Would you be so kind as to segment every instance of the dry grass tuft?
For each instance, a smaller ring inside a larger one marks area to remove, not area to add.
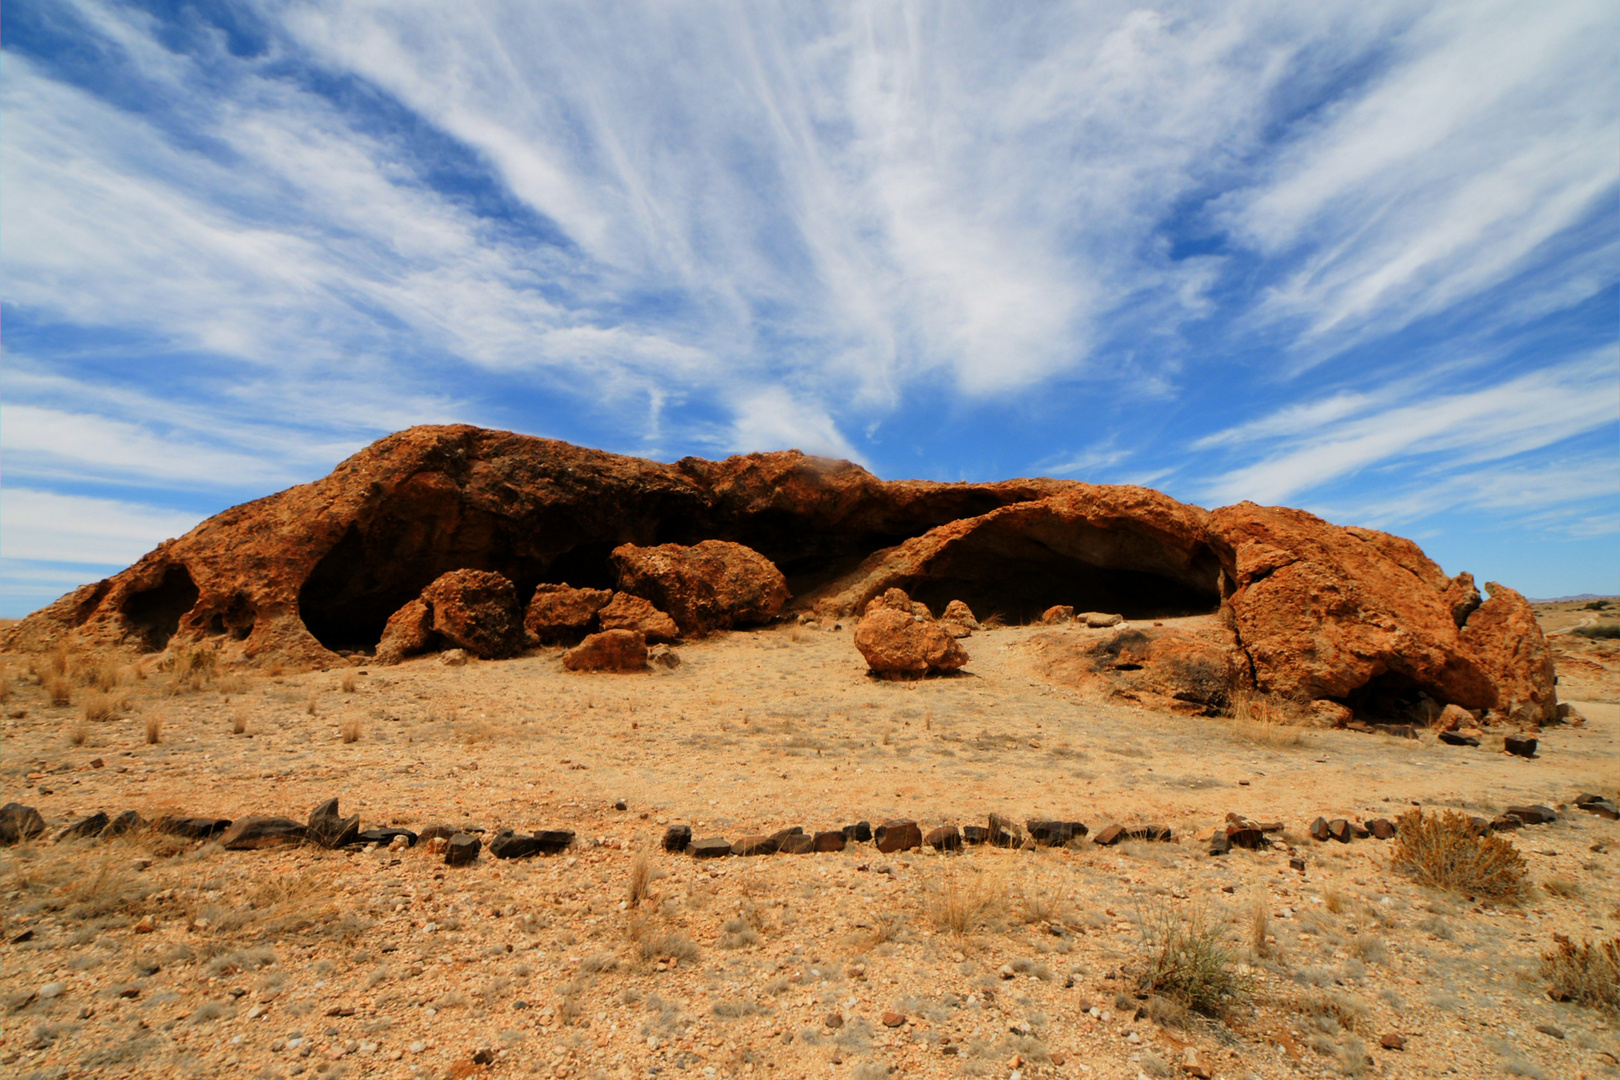
[[[1620,937],[1594,944],[1584,941],[1578,946],[1565,936],[1554,933],[1555,949],[1542,955],[1541,976],[1548,981],[1550,993],[1556,1000],[1566,1000],[1590,1006],[1612,1014],[1620,1013]]]
[[[148,715],[144,724],[144,737],[146,743],[155,745],[162,741],[163,719],[157,715]]]
[[[116,666],[110,663],[97,666],[89,672],[89,685],[103,694],[109,693],[120,686],[124,681],[122,671]]]
[[[362,732],[362,726],[359,718],[349,718],[342,721],[340,725],[340,736],[342,743],[351,744],[360,740]]]
[[[1583,895],[1583,890],[1578,880],[1567,876],[1557,876],[1546,879],[1541,886],[1549,895],[1565,899],[1577,899]]]
[[[1271,747],[1292,747],[1303,743],[1304,725],[1288,716],[1275,702],[1247,691],[1237,691],[1231,695],[1227,710],[1232,736],[1239,741]]]
[[[1240,968],[1220,926],[1211,922],[1203,909],[1195,908],[1185,914],[1163,905],[1144,914],[1142,928],[1150,953],[1147,970],[1141,980],[1141,990],[1170,999],[1192,1012],[1218,1017],[1246,998],[1252,990],[1252,976]]]
[[[233,714],[232,723],[232,733],[238,735],[246,733],[248,725],[248,721],[246,713],[240,709]]]
[[[340,688],[342,692],[351,694],[355,692],[357,688],[357,677],[352,671],[344,673],[340,681]]]
[[[1270,951],[1270,924],[1269,906],[1266,895],[1257,889],[1250,898],[1249,935],[1251,950],[1256,957],[1266,957]]]
[[[1523,858],[1512,844],[1494,835],[1475,836],[1469,818],[1450,811],[1430,816],[1414,809],[1402,815],[1397,824],[1398,831],[1391,866],[1424,886],[1487,899],[1516,902],[1524,898],[1528,888],[1528,870]]]
[[[64,676],[59,674],[48,677],[43,684],[51,705],[60,707],[70,705],[72,701],[72,683]]]
[[[652,863],[648,851],[644,848],[637,852],[631,864],[629,873],[628,900],[631,909],[637,908],[648,895],[651,883],[654,879]]]
[[[994,917],[1008,906],[1008,891],[1004,880],[990,871],[964,867],[952,860],[932,884],[926,907],[928,916],[936,930],[960,936],[971,934],[988,926]]]
[[[89,729],[87,718],[81,716],[68,727],[68,741],[75,746],[83,746],[88,739]]]
[[[117,696],[97,690],[92,690],[86,696],[83,703],[83,716],[85,720],[95,722],[106,721],[121,713],[126,712],[130,706],[129,698],[122,696]]]
[[[306,710],[309,716],[318,716],[318,692],[312,689],[307,697]]]
[[[683,932],[666,928],[660,929],[652,918],[636,915],[631,918],[627,928],[629,937],[640,959],[648,963],[663,961],[692,962],[699,958],[700,952],[695,943]]]
[[[1342,914],[1349,905],[1349,900],[1343,892],[1335,888],[1329,888],[1324,895],[1324,905],[1327,911],[1334,914]]]

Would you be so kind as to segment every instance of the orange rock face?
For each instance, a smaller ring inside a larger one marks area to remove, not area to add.
[[[46,650],[59,641],[145,652],[206,644],[228,662],[260,659],[323,666],[351,657],[400,657],[450,641],[481,655],[509,655],[523,645],[522,609],[537,639],[564,639],[610,623],[673,638],[811,610],[826,622],[860,613],[892,587],[910,593],[911,615],[961,602],[987,622],[1030,622],[1052,606],[1119,614],[1134,624],[1162,616],[1223,612],[1240,672],[1261,691],[1340,704],[1365,715],[1399,714],[1446,704],[1503,711],[1532,724],[1555,711],[1550,652],[1521,597],[1497,586],[1484,604],[1467,573],[1449,578],[1410,541],[1373,530],[1337,527],[1300,511],[1243,504],[1209,512],[1144,488],[1037,479],[985,484],[880,481],[856,465],[789,452],[664,464],[468,426],[416,427],[377,441],[319,480],[224,511],[109,579],[82,587],[9,629],[3,643],[8,650]],[[948,669],[962,649],[930,617],[913,630],[873,623],[862,637],[869,647],[896,649],[892,670]],[[1216,672],[1226,661],[1163,644],[1142,670]],[[485,572],[509,582],[510,593],[472,580],[431,593],[444,574]],[[647,625],[648,608],[669,624]],[[919,633],[928,641],[889,644]],[[622,598],[602,599],[617,584]]]
[[[790,599],[785,578],[772,562],[750,548],[733,542],[710,540],[691,546],[668,544],[644,548],[630,543],[614,549],[611,556],[621,590],[645,598],[672,617],[683,635],[697,636],[742,625],[765,623],[775,617]]]

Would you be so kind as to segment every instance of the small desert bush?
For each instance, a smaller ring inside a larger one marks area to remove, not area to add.
[[[129,708],[129,700],[125,697],[119,697],[97,690],[92,690],[84,698],[82,709],[84,720],[95,722],[108,720]]]
[[[354,672],[345,672],[340,681],[340,689],[345,693],[354,693],[357,688],[357,680]]]
[[[1150,994],[1165,997],[1196,1013],[1219,1017],[1250,994],[1253,977],[1240,966],[1221,926],[1210,921],[1204,910],[1196,908],[1184,914],[1166,906],[1150,910],[1142,917],[1142,926],[1149,953],[1146,971],[1141,980],[1141,989]]]
[[[1449,811],[1429,816],[1415,809],[1400,816],[1394,850],[1391,857],[1392,866],[1421,885],[1474,897],[1513,902],[1523,898],[1528,888],[1528,871],[1524,859],[1510,842],[1491,834],[1476,836],[1469,818]]]
[[[1009,904],[1005,882],[990,872],[963,869],[953,861],[931,885],[926,910],[935,930],[960,936],[971,934],[987,926]]]
[[[694,962],[700,955],[697,945],[686,934],[675,930],[657,928],[652,919],[636,915],[630,920],[628,929],[629,936],[641,960],[645,962],[672,960],[683,962]]]
[[[627,900],[631,909],[637,908],[648,896],[652,882],[665,876],[665,872],[654,867],[648,850],[644,848],[633,857],[629,873],[628,892]]]
[[[82,717],[72,723],[68,729],[68,738],[70,743],[75,746],[83,746],[88,739],[89,727],[86,718]]]
[[[1249,936],[1251,949],[1256,957],[1265,957],[1270,951],[1270,915],[1267,897],[1263,892],[1257,891],[1251,897],[1249,917]]]
[[[247,714],[239,710],[233,714],[232,723],[232,734],[245,734],[248,724]]]
[[[144,736],[146,744],[158,744],[161,740],[162,736],[163,722],[161,717],[156,715],[149,715],[146,719],[144,725]]]
[[[109,663],[97,666],[89,672],[88,684],[101,693],[109,693],[121,685],[123,681],[123,673],[117,666]]]
[[[361,738],[362,730],[360,719],[350,718],[342,721],[340,725],[340,737],[343,743],[350,744],[357,742]]]
[[[1548,981],[1551,995],[1557,1000],[1573,1001],[1612,1013],[1620,1013],[1620,937],[1594,944],[1584,941],[1578,946],[1565,936],[1555,933],[1553,950],[1542,955],[1541,976]]]
[[[1620,638],[1620,624],[1612,623],[1601,623],[1596,625],[1579,627],[1572,630],[1573,634],[1591,639],[1613,639]]]
[[[44,687],[51,704],[58,707],[70,705],[72,701],[72,684],[65,676],[57,674],[47,677],[44,683]]]

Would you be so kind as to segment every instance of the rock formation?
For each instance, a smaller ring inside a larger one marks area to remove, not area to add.
[[[1503,712],[1531,724],[1556,716],[1550,654],[1521,597],[1497,585],[1483,603],[1467,573],[1450,579],[1411,542],[1372,530],[1338,527],[1300,511],[1243,504],[1209,512],[1147,489],[1042,479],[980,484],[881,481],[853,464],[786,452],[662,464],[466,425],[409,428],[365,448],[320,480],[224,511],[109,579],[84,586],[11,628],[3,644],[10,650],[44,650],[60,640],[146,652],[206,643],[228,661],[263,659],[324,666],[376,652],[400,653],[452,643],[479,655],[509,655],[524,643],[517,613],[528,607],[528,631],[541,640],[573,640],[601,624],[601,592],[613,589],[666,613],[687,636],[811,610],[824,622],[867,612],[869,601],[894,587],[935,612],[958,600],[992,624],[1028,622],[1053,606],[1121,615],[1131,626],[1165,616],[1221,612],[1226,638],[1219,642],[1151,644],[1141,671],[1183,672],[1161,686],[1206,686],[1226,666],[1256,690],[1374,713],[1445,704]],[[437,601],[431,587],[453,572],[487,572]],[[1052,634],[1091,634],[1077,621]]]

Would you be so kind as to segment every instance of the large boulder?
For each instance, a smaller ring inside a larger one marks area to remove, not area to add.
[[[1497,706],[1498,684],[1481,660],[1478,642],[1466,640],[1458,616],[1470,623],[1480,616],[1470,576],[1448,577],[1410,541],[1373,530],[1337,527],[1303,511],[1244,503],[1214,511],[1210,527],[1225,564],[1227,599],[1239,641],[1251,661],[1258,689],[1298,699],[1349,699],[1353,707],[1385,713],[1398,709],[1403,695],[1421,692],[1438,701],[1473,709]],[[1531,622],[1532,638],[1546,646]]]
[[[1059,630],[1042,630],[1020,645],[1044,677],[1078,689],[1091,700],[1127,702],[1192,715],[1214,715],[1226,711],[1235,692],[1252,688],[1246,658],[1230,627],[1219,615],[1180,620],[1174,628],[1123,628],[1105,636],[1080,634]]]
[[[599,612],[613,597],[612,589],[574,588],[565,583],[559,584],[543,583],[537,586],[526,608],[524,619],[524,627],[538,642],[545,643],[572,638],[576,639],[591,629]]]
[[[790,597],[785,577],[769,559],[743,544],[708,539],[695,545],[664,544],[649,548],[627,543],[614,549],[611,557],[618,574],[619,589],[645,598],[672,617],[683,635],[698,636],[736,626],[763,623],[775,618]]]
[[[513,584],[499,573],[474,570],[456,570],[439,576],[416,599],[404,605],[389,618],[377,650],[377,662],[387,664],[449,645],[485,659],[499,659],[516,655],[524,645],[522,614]]]
[[[598,620],[603,630],[628,630],[642,635],[646,641],[657,643],[673,641],[680,635],[675,620],[642,597],[621,592],[613,594],[612,600],[598,611]]]
[[[1461,629],[1461,640],[1497,691],[1494,706],[1521,723],[1538,724],[1558,718],[1553,657],[1529,603],[1520,593],[1495,582],[1487,582],[1488,599],[1471,611]]]
[[[888,604],[870,606],[855,630],[854,643],[873,672],[890,678],[919,678],[925,675],[951,672],[960,668],[969,660],[965,650],[939,623]]]

